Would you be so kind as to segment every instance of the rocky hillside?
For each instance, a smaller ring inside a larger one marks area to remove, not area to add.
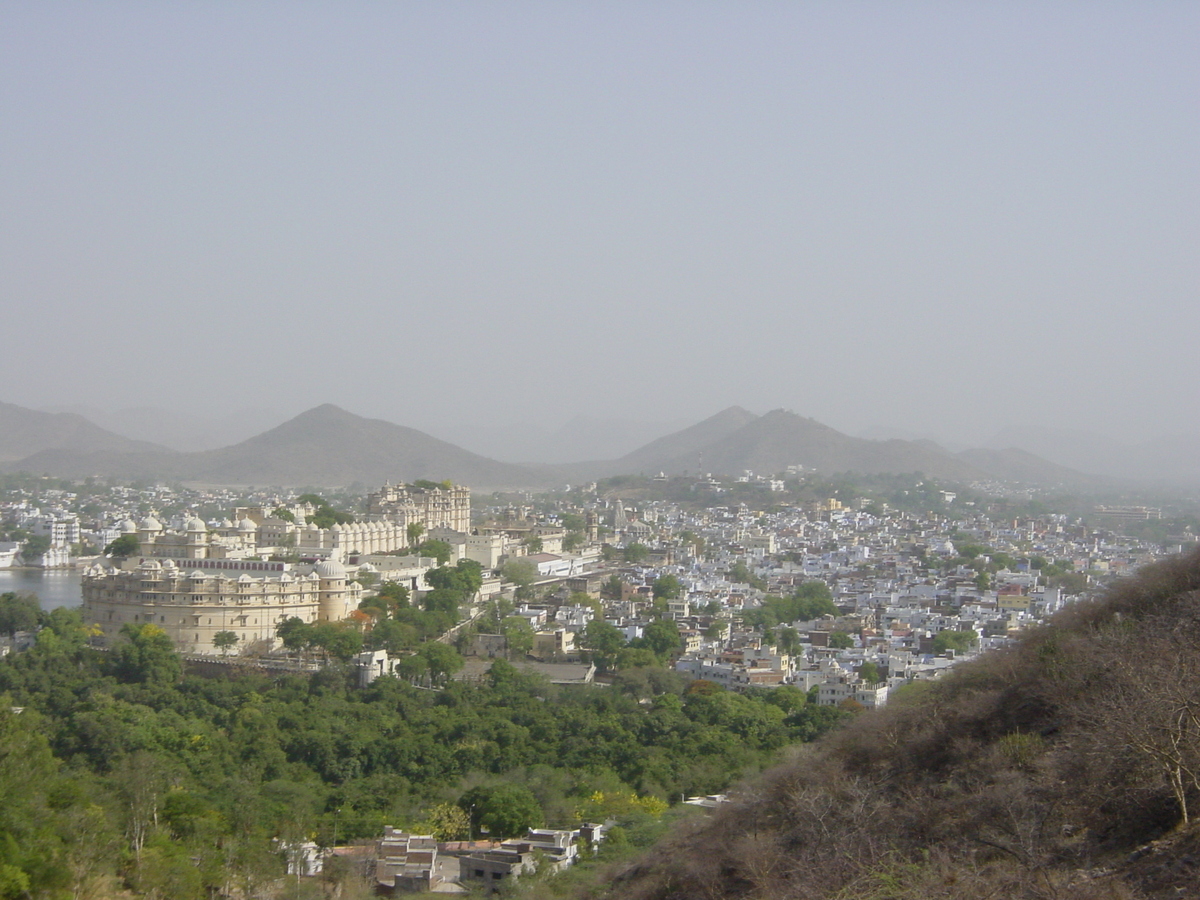
[[[963,666],[943,681],[904,691],[883,711],[862,714],[818,745],[797,749],[789,761],[737,793],[733,802],[675,835],[639,861],[611,874],[601,894],[624,900],[834,900],[983,900],[987,898],[1058,898],[1062,900],[1149,900],[1200,896],[1200,649],[1200,552],[1149,567],[1095,601],[1072,608],[1013,647]]]

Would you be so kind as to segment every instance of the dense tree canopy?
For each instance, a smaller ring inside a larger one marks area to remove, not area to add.
[[[437,614],[406,606],[376,624],[372,636],[391,629],[401,657],[397,673],[360,690],[353,670],[336,663],[353,651],[359,631],[332,623],[283,622],[278,633],[295,652],[328,657],[335,662],[310,676],[206,678],[185,675],[167,636],[155,625],[130,626],[110,653],[91,650],[77,610],[53,610],[32,649],[0,661],[0,894],[48,898],[83,880],[115,877],[135,893],[184,900],[232,890],[253,892],[281,871],[270,841],[281,834],[315,835],[318,843],[330,843],[335,823],[340,841],[377,836],[385,824],[414,828],[436,819],[454,829],[453,817],[434,810],[477,786],[516,785],[478,813],[492,834],[515,833],[528,824],[576,825],[578,812],[594,796],[671,798],[720,791],[742,772],[763,767],[783,745],[814,736],[837,721],[838,712],[802,705],[786,708],[757,696],[682,694],[680,678],[662,667],[627,665],[614,686],[561,690],[500,660],[484,685],[453,681],[464,661],[451,645],[421,638],[414,623]],[[672,622],[649,628],[642,649],[626,649],[621,633],[597,619],[589,627],[595,653],[656,655],[678,645]]]
[[[130,534],[125,534],[117,538],[106,546],[103,551],[106,556],[117,558],[125,558],[136,555],[139,551],[140,545],[136,535]]]
[[[804,582],[791,596],[785,598],[772,596],[765,597],[759,609],[749,610],[744,615],[744,621],[750,625],[770,629],[780,624],[810,621],[826,615],[837,615],[837,610],[832,601],[832,596],[827,585],[821,581]]]
[[[163,629],[153,624],[136,625],[131,623],[121,628],[121,638],[112,648],[109,654],[108,670],[120,680],[128,683],[169,684],[177,680],[181,673],[181,665],[172,640]]]
[[[639,564],[645,562],[649,557],[649,548],[642,544],[634,542],[623,549],[623,557],[626,562],[633,564]]]
[[[528,788],[521,785],[506,784],[493,787],[476,787],[461,796],[457,804],[468,814],[472,829],[476,833],[485,832],[494,840],[523,835],[529,828],[540,827],[544,822],[542,809],[536,797]]]
[[[450,560],[453,555],[453,548],[448,542],[440,540],[430,539],[422,542],[416,548],[418,555],[425,557],[430,557],[435,558],[440,566],[445,566]]]
[[[0,593],[0,634],[12,636],[19,631],[33,631],[39,624],[41,610],[39,602],[35,596],[18,594],[13,592]]]
[[[454,567],[443,565],[428,571],[425,576],[425,580],[431,587],[455,590],[466,596],[472,595],[478,591],[482,585],[482,566],[475,560],[464,558],[457,561]]]
[[[41,556],[47,552],[51,546],[51,541],[49,537],[38,535],[34,535],[26,539],[22,544],[21,551],[22,556],[27,560],[31,560]]]
[[[968,651],[977,642],[979,637],[978,633],[972,630],[963,631],[945,630],[934,636],[933,647],[935,653],[943,653],[950,649],[960,653]]]
[[[660,576],[653,582],[652,589],[652,594],[654,598],[671,599],[677,599],[683,590],[683,586],[677,577],[670,574]]]

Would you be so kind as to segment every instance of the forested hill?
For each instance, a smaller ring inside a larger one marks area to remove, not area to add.
[[[1103,599],[1067,610],[1050,625],[1030,633],[1011,651],[992,653],[878,712],[870,713],[798,752],[793,760],[744,787],[709,820],[680,830],[637,863],[613,874],[605,896],[630,900],[760,900],[916,900],[1055,897],[1059,900],[1143,900],[1200,896],[1200,651],[1200,553],[1160,563],[1113,587]]]

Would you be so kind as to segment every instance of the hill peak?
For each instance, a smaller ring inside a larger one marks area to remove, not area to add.
[[[739,405],[731,405],[712,416],[711,419],[715,419],[729,417],[729,418],[752,419],[757,418],[756,414],[749,411]]]
[[[350,418],[362,418],[332,403],[324,403],[298,414],[292,420],[307,419],[329,419],[344,420]]]

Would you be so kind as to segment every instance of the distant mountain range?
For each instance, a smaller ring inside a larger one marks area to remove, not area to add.
[[[748,470],[761,475],[775,474],[795,465],[825,473],[856,472],[867,474],[921,472],[930,476],[960,481],[993,479],[1081,487],[1093,485],[1096,479],[1013,448],[999,451],[970,450],[955,454],[928,440],[870,440],[848,436],[816,421],[782,409],[758,416],[739,407],[732,407],[689,428],[657,440],[615,461],[562,467],[577,478],[588,470],[606,475],[661,472],[671,474],[708,472],[736,476]]]
[[[187,453],[130,442],[130,449],[111,446],[114,436],[93,425],[100,434],[94,446],[54,444],[3,466],[10,471],[25,471],[71,477],[103,474],[127,478],[159,478],[218,485],[340,486],[360,482],[370,487],[389,481],[409,481],[421,478],[450,478],[462,483],[499,488],[530,486],[538,481],[528,468],[493,461],[413,429],[380,420],[361,417],[326,403],[261,434],[226,448]]]
[[[19,460],[41,451],[52,450],[85,453],[142,453],[162,451],[166,449],[151,443],[133,440],[102,428],[82,416],[71,413],[45,413],[7,403],[0,402],[0,463]]]
[[[444,439],[504,461],[527,464],[570,464],[583,459],[616,459],[666,433],[688,426],[692,420],[653,421],[624,418],[603,418],[580,414],[556,428],[539,421],[513,421],[491,426],[478,424],[465,417],[456,419],[436,429],[436,433]]]
[[[54,413],[74,413],[107,430],[135,440],[147,442],[172,450],[188,452],[215,449],[231,445],[262,432],[265,423],[278,421],[281,417],[268,408],[242,408],[207,414],[190,410],[149,406],[132,406],[119,409],[102,409],[81,404],[44,409]]]
[[[452,478],[479,491],[512,488],[539,488],[622,474],[740,473],[774,474],[796,464],[825,473],[921,473],[962,482],[989,478],[1077,488],[1097,486],[1097,479],[1019,449],[975,449],[953,454],[929,440],[869,440],[850,436],[784,409],[758,415],[734,406],[691,426],[656,439],[617,459],[554,465],[519,465],[490,459],[408,427],[355,415],[330,404],[319,406],[251,438],[223,448],[194,452],[181,452],[123,437],[74,414],[40,412],[0,403],[0,468],[73,477],[92,475],[166,479],[215,485],[342,486],[357,482],[369,486],[391,481]]]
[[[1019,446],[1031,452],[1078,470],[1116,478],[1145,479],[1167,482],[1200,484],[1200,434],[1178,434],[1130,443],[1121,442],[1093,432],[1041,428],[1037,429],[1012,427],[1000,432],[986,443],[991,448]]]

